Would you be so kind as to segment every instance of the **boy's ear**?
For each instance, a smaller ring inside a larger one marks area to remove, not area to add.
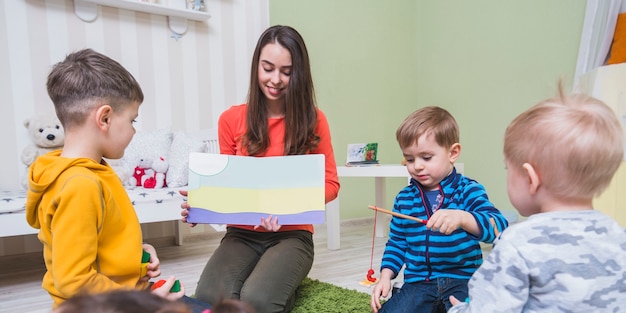
[[[97,126],[102,130],[107,130],[110,126],[111,121],[112,113],[113,112],[111,106],[107,105],[101,105],[96,111],[96,117],[95,115]]]
[[[535,194],[540,186],[541,184],[540,178],[537,173],[533,166],[529,163],[524,163],[522,166],[523,170],[527,177],[529,185],[529,191],[531,194]]]
[[[456,143],[452,145],[449,150],[449,155],[450,163],[452,163],[456,162],[456,161],[460,155],[461,150],[461,146],[460,143]]]

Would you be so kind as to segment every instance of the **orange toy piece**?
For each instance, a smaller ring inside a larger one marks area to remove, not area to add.
[[[170,289],[170,292],[178,292],[181,290],[180,285],[180,281],[176,279],[173,285]],[[154,290],[162,286],[166,281],[167,280],[161,279],[156,282],[151,286],[151,290]]]
[[[376,284],[378,280],[377,278],[373,277],[374,271],[374,270],[370,268],[368,271],[368,274],[366,275],[366,279],[363,280],[359,282],[360,285],[369,287],[370,286]]]
[[[368,271],[368,273],[366,277],[368,281],[372,282],[376,282],[377,280],[377,278],[373,277],[374,271],[374,270],[370,268]]]
[[[162,279],[156,282],[152,285],[151,290],[154,290],[162,286],[166,281],[167,280]]]

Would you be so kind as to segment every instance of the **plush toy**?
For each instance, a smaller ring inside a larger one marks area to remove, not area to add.
[[[32,143],[24,148],[21,155],[21,160],[26,166],[30,166],[38,156],[63,147],[65,138],[63,128],[56,115],[52,114],[48,115],[42,115],[27,119],[23,123],[27,130]]]
[[[130,178],[133,174],[133,170],[127,159],[113,159],[103,158],[111,167],[119,177],[122,183],[126,186],[137,186],[135,185],[131,185]]]
[[[147,158],[142,158],[138,160],[138,163],[134,170],[132,177],[129,178],[129,186],[143,186],[146,180],[154,175],[154,171],[151,167],[153,163],[151,159]]]
[[[28,134],[32,142],[23,149],[21,156],[21,161],[25,164],[27,168],[33,163],[38,156],[42,155],[54,150],[60,149],[63,147],[65,137],[63,128],[56,115],[51,114],[49,115],[39,115],[25,120],[23,124],[28,129]],[[28,189],[28,169],[26,169],[24,174],[21,179],[21,184],[24,189]]]
[[[168,161],[164,157],[160,157],[152,162],[151,168],[154,172],[153,176],[148,178],[143,184],[144,188],[152,188],[156,189],[163,188],[167,186],[166,179],[166,173],[169,167]]]

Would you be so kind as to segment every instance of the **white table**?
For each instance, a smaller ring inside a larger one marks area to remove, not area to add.
[[[410,181],[410,176],[405,166],[401,165],[383,165],[374,166],[353,167],[337,166],[338,177],[373,177],[375,181],[375,205],[379,207],[391,210],[391,208],[385,208],[386,194],[386,178],[395,177],[400,177],[407,178],[407,182]],[[328,250],[336,250],[340,249],[340,214],[339,203],[339,195],[336,199],[326,205],[327,243]],[[384,222],[376,223],[375,236],[382,237],[386,236],[388,224],[383,221],[389,221],[390,217],[387,214],[376,212],[376,219]],[[462,163],[456,163],[455,165],[457,172],[463,173],[464,167]]]
[[[352,167],[340,166],[337,167],[338,177],[373,177],[375,181],[375,205],[385,209],[386,191],[386,178],[391,177],[402,177],[411,179],[405,166],[399,165],[379,165],[375,166]],[[339,205],[340,201],[339,196],[334,200],[327,204],[326,210],[327,222],[327,235],[328,237],[327,246],[329,250],[338,250],[340,247],[340,212]],[[377,223],[375,232],[377,236],[385,236],[385,223]],[[384,214],[376,212],[377,218]]]

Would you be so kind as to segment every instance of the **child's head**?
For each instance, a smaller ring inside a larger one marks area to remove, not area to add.
[[[427,133],[432,134],[437,144],[445,148],[449,148],[454,144],[459,142],[459,128],[457,122],[449,112],[442,108],[434,106],[429,106],[417,110],[410,114],[402,123],[396,131],[396,137],[401,149],[417,143],[418,139],[423,135]]]
[[[504,155],[507,167],[521,173],[528,172],[523,166],[531,166],[538,175],[542,187],[556,197],[563,199],[590,199],[597,195],[607,187],[623,159],[623,135],[620,123],[612,109],[599,100],[582,94],[565,95],[561,86],[558,96],[542,101],[516,117],[506,129],[504,143]]]
[[[132,290],[117,290],[98,294],[83,294],[77,295],[60,304],[52,313],[80,313],[84,312],[103,313],[191,313],[191,310],[182,302],[171,301],[161,297],[148,291]]]
[[[113,59],[90,49],[84,49],[68,55],[66,59],[56,64],[48,76],[47,87],[48,93],[55,107],[56,113],[60,121],[66,130],[82,125],[93,110],[105,104],[110,106],[114,112],[119,112],[132,103],[142,103],[144,97],[141,87],[131,74],[121,65]]]
[[[420,109],[410,114],[401,124],[396,132],[396,137],[404,156],[408,170],[412,177],[427,189],[435,189],[442,180],[451,172],[455,162],[459,155],[461,148],[459,142],[459,128],[457,122],[449,112],[442,108],[434,106],[428,106]]]

